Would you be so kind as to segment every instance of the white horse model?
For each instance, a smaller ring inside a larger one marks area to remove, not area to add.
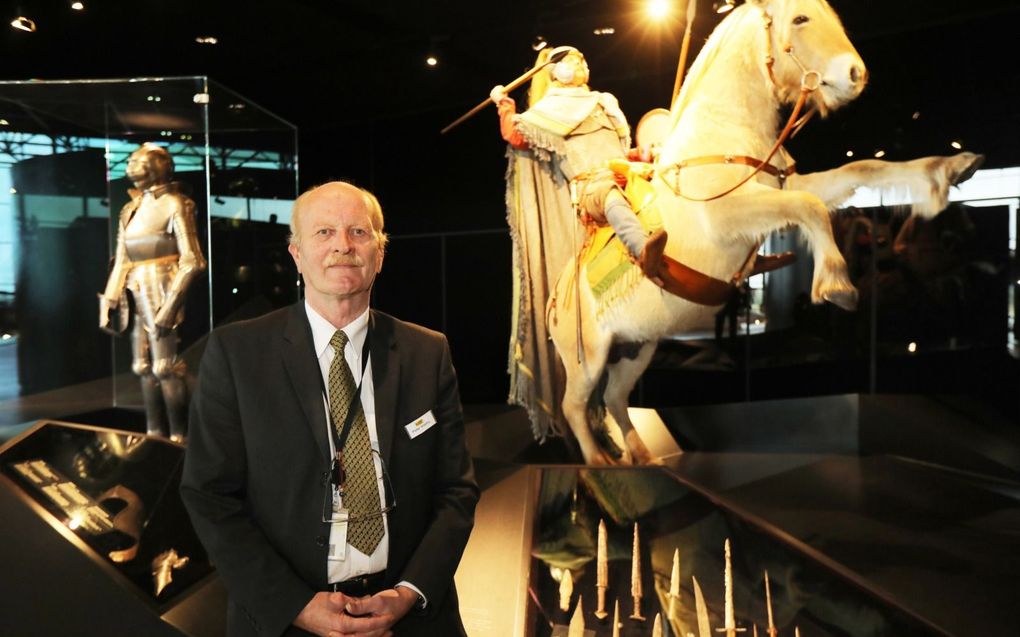
[[[676,125],[662,147],[654,181],[658,207],[669,236],[666,255],[718,280],[729,281],[768,234],[794,224],[801,229],[814,255],[812,302],[828,301],[847,309],[856,307],[857,293],[847,275],[845,262],[833,239],[829,213],[861,187],[910,190],[915,213],[930,218],[946,207],[949,187],[969,177],[984,158],[970,153],[900,162],[864,160],[821,173],[783,176],[793,160],[783,151],[770,155],[780,128],[779,107],[796,102],[802,94],[823,116],[860,95],[867,81],[867,70],[832,9],[824,0],[750,0],[736,9],[713,32],[694,63],[671,112]],[[567,264],[548,307],[551,335],[568,374],[563,410],[587,464],[655,461],[628,419],[628,395],[651,360],[659,339],[665,335],[710,325],[718,306],[699,305],[669,293],[642,277],[619,295],[611,306],[598,308],[582,268],[575,291],[575,264]],[[606,382],[603,395],[610,435],[626,444],[621,459],[614,458],[598,444],[588,423],[587,407],[604,374]],[[613,344],[634,344],[632,356],[609,360]],[[772,167],[749,178],[758,163],[771,157]]]

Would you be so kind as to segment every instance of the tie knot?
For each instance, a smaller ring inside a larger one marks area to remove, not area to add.
[[[334,348],[334,351],[338,354],[342,354],[345,347],[349,340],[346,334],[341,330],[337,330],[332,337],[329,344]]]

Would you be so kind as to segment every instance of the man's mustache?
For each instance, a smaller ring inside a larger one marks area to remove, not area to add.
[[[326,259],[324,263],[324,267],[341,266],[351,266],[360,267],[364,266],[364,262],[362,258],[354,253],[349,254],[335,253],[331,253]]]

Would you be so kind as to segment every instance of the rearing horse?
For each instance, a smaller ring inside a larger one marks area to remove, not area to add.
[[[828,301],[847,309],[855,308],[858,294],[847,276],[846,263],[833,239],[830,212],[860,187],[909,189],[916,214],[932,217],[946,206],[949,187],[969,177],[984,158],[970,153],[903,162],[859,161],[822,173],[799,175],[792,171],[792,160],[777,143],[781,105],[807,102],[824,115],[859,96],[867,82],[867,70],[831,7],[823,0],[748,0],[719,24],[698,55],[671,112],[675,126],[663,146],[653,180],[657,206],[669,235],[666,256],[724,282],[745,266],[748,256],[769,233],[793,225],[800,227],[815,258],[811,296],[814,303]],[[629,393],[649,363],[661,336],[710,325],[719,306],[697,304],[669,293],[642,277],[622,277],[609,302],[595,300],[582,267],[579,277],[573,261],[565,267],[548,308],[551,335],[568,374],[562,409],[589,465],[614,461],[597,443],[587,420],[587,407],[604,374],[606,382],[602,397],[609,414],[607,424],[612,435],[614,421],[625,444],[623,462],[647,463],[654,460],[632,426],[627,411]],[[628,356],[609,356],[614,345],[631,344]]]

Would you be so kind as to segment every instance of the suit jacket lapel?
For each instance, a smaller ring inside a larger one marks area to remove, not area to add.
[[[372,341],[370,345],[376,416],[376,428],[380,446],[380,451],[383,461],[389,465],[393,441],[397,426],[396,420],[396,409],[400,372],[392,321],[385,316],[372,311],[370,315]]]
[[[283,350],[284,364],[294,391],[305,415],[305,421],[320,450],[323,457],[328,460],[330,455],[327,434],[327,426],[322,394],[322,378],[315,354],[313,341],[303,302],[300,301],[291,307],[284,330],[283,337],[285,344]]]

